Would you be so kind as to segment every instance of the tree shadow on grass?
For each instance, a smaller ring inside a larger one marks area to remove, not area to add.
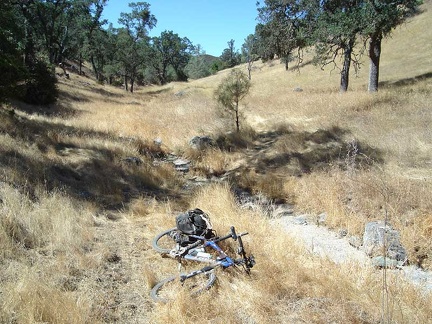
[[[432,78],[432,72],[428,72],[414,77],[402,79],[395,81],[387,81],[379,82],[379,86],[385,89],[385,88],[402,87],[412,85],[425,80]]]
[[[300,176],[303,174],[325,169],[331,167],[338,166],[342,168],[346,167],[347,161],[359,168],[371,166],[371,164],[383,162],[383,153],[378,150],[358,141],[347,140],[350,131],[335,127],[328,129],[320,129],[314,132],[302,132],[290,130],[287,127],[285,131],[275,131],[257,134],[253,140],[239,140],[237,134],[236,141],[230,140],[228,146],[226,137],[219,137],[220,148],[229,151],[244,151],[246,158],[246,162],[242,167],[255,170],[256,173],[264,174],[270,172],[281,171],[288,175]]]
[[[135,159],[127,159],[123,150],[109,149],[103,146],[96,145],[92,139],[101,138],[125,146],[124,139],[114,138],[110,135],[99,132],[84,132],[78,129],[61,125],[24,118],[11,114],[0,112],[0,133],[12,138],[13,143],[17,143],[15,148],[10,145],[0,145],[0,167],[4,172],[0,174],[0,180],[8,183],[33,197],[35,188],[40,187],[50,190],[59,189],[75,199],[90,201],[102,209],[116,210],[122,208],[134,198],[141,197],[151,197],[158,200],[175,199],[179,197],[175,187],[171,188],[166,187],[167,180],[164,175],[172,179],[175,171],[171,174],[158,173],[146,154],[146,150],[143,142],[135,143],[140,147],[139,154]],[[78,145],[74,142],[68,143],[68,137],[64,134],[71,134],[89,139]],[[130,144],[132,152],[136,152],[133,148],[134,143]]]
[[[74,117],[78,116],[81,112],[73,108],[71,101],[78,100],[71,95],[67,94],[63,94],[66,100],[59,101],[54,104],[41,106],[39,105],[32,105],[17,101],[12,101],[14,106],[15,110],[24,112],[25,113],[31,115],[37,114],[42,116],[49,117],[67,118]],[[83,102],[90,101],[86,99],[82,99]]]

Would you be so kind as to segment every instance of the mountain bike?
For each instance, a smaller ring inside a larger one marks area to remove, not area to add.
[[[233,225],[231,226],[230,231],[227,235],[220,237],[215,236],[210,238],[194,235],[189,235],[189,240],[195,241],[185,246],[179,245],[177,238],[179,234],[177,228],[170,229],[158,234],[153,240],[152,245],[155,250],[163,255],[177,260],[180,262],[184,260],[204,263],[208,264],[202,268],[188,273],[183,273],[171,276],[157,283],[152,289],[150,294],[153,300],[160,302],[167,302],[174,299],[180,288],[183,289],[193,296],[197,295],[213,286],[216,280],[216,276],[215,272],[217,268],[242,267],[247,274],[250,274],[250,269],[256,264],[253,255],[247,256],[243,244],[242,237],[249,234],[247,232],[237,234]],[[233,258],[227,255],[217,243],[228,239],[232,239],[237,242],[237,246],[236,253],[240,256],[237,258]]]

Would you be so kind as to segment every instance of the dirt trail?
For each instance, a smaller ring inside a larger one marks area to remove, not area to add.
[[[147,323],[149,308],[153,307],[148,295],[148,290],[145,278],[145,267],[149,261],[151,250],[149,243],[144,234],[146,230],[146,223],[141,220],[131,220],[124,217],[114,220],[101,220],[96,230],[96,244],[94,251],[100,254],[101,264],[94,277],[94,303],[96,311],[105,322],[128,323]]]
[[[160,260],[160,256],[151,249],[151,241],[154,229],[147,227],[158,215],[154,215],[144,218],[133,218],[129,219],[122,214],[118,217],[101,218],[97,221],[95,245],[92,252],[99,255],[100,265],[95,273],[91,275],[89,279],[93,288],[93,303],[95,311],[102,320],[108,323],[147,323],[151,322],[149,315],[155,305],[149,296],[148,277],[149,273],[158,272],[158,262],[151,263],[155,260]],[[274,222],[285,229],[287,235],[304,244],[306,250],[320,257],[329,259],[336,263],[352,262],[365,267],[372,267],[370,259],[362,252],[349,244],[346,238],[341,238],[326,228],[307,223],[299,223],[296,216],[287,216],[268,221]],[[277,140],[277,134],[268,134],[260,139],[253,148],[246,152],[244,164],[255,165],[269,153],[271,147]],[[432,274],[410,267],[404,267],[403,271],[397,270],[412,282],[422,287],[427,291],[432,291]]]
[[[288,235],[292,237],[298,242],[302,242],[306,250],[313,254],[330,260],[336,263],[355,263],[364,267],[373,267],[371,260],[364,252],[350,245],[346,237],[341,237],[336,233],[322,226],[318,226],[307,222],[303,214],[298,216],[286,216],[271,221],[284,229]],[[398,275],[415,285],[423,291],[427,293],[432,292],[432,272],[422,270],[415,266],[405,266],[400,269],[388,270],[388,271]]]
[[[153,302],[150,298],[145,274],[146,268],[154,259],[159,257],[152,249],[150,245],[149,232],[145,221],[141,219],[128,219],[123,217],[114,221],[105,219],[100,221],[96,230],[96,245],[93,252],[100,254],[101,264],[97,271],[90,279],[93,283],[94,298],[93,303],[96,312],[103,321],[109,323],[150,323],[149,313],[154,306]],[[370,259],[362,252],[349,244],[346,238],[338,237],[336,233],[330,231],[326,228],[298,222],[298,217],[287,216],[278,219],[268,220],[282,226],[286,231],[287,235],[304,244],[306,250],[320,257],[328,259],[336,263],[352,262],[365,267],[371,267]],[[401,270],[390,270],[400,274],[426,291],[432,291],[432,274],[412,267],[405,267]]]

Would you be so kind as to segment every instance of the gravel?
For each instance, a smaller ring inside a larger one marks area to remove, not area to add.
[[[310,252],[323,258],[326,258],[338,264],[345,263],[356,263],[362,266],[369,267],[373,267],[371,260],[362,250],[350,245],[347,237],[334,232],[323,226],[318,226],[310,222],[308,215],[298,215],[296,216],[286,216],[270,220],[276,225],[282,228],[292,237],[299,242],[303,242],[306,249]],[[420,288],[424,293],[432,293],[432,272],[423,270],[415,266],[404,266],[397,269],[388,271],[399,273],[409,281]]]

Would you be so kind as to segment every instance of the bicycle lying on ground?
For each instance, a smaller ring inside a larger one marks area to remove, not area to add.
[[[234,227],[232,226],[229,234],[221,237],[214,236],[210,238],[194,235],[189,235],[189,239],[196,241],[185,246],[175,242],[179,234],[178,229],[174,228],[167,230],[157,235],[153,240],[152,244],[154,249],[163,255],[176,259],[180,262],[184,260],[201,262],[209,264],[201,269],[186,273],[171,276],[157,283],[152,289],[150,294],[153,300],[160,302],[166,302],[174,298],[179,289],[187,289],[190,294],[194,296],[210,288],[214,285],[216,278],[215,269],[241,266],[247,274],[250,274],[250,269],[254,266],[255,262],[253,255],[247,256],[243,244],[242,237],[248,234],[247,232],[237,234]],[[232,239],[237,242],[237,254],[241,257],[237,258],[232,258],[225,253],[217,243],[228,239]],[[210,247],[213,251],[208,251]]]

